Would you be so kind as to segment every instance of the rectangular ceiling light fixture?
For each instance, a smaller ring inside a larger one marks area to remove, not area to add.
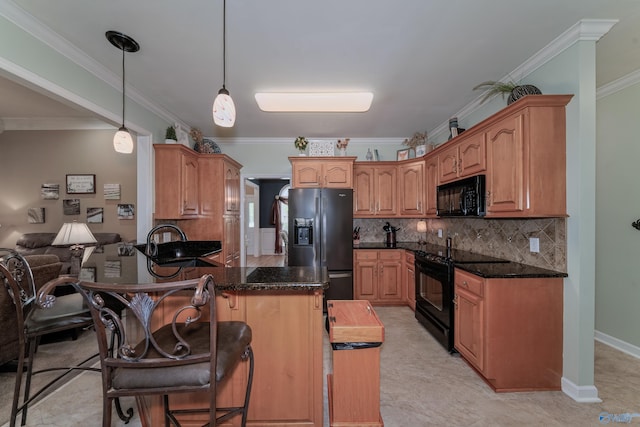
[[[273,92],[271,93],[256,93],[255,98],[258,105],[261,110],[267,112],[364,112],[368,111],[371,105],[373,97],[373,93],[369,92],[307,92],[309,93],[295,92],[288,93],[280,92]]]

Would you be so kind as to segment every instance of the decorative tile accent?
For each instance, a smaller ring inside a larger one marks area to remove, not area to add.
[[[454,247],[460,249],[497,257],[533,266],[566,272],[566,218],[525,219],[502,219],[454,218],[426,219],[428,232],[424,233],[417,233],[417,223],[419,219],[399,219],[395,218],[365,219],[358,218],[353,220],[354,227],[360,226],[361,242],[385,242],[386,234],[382,228],[388,220],[392,226],[401,228],[397,233],[397,242],[417,242],[421,237],[429,243],[444,246],[446,237],[452,237]],[[531,253],[529,249],[529,237],[538,237],[540,244],[540,253]],[[443,237],[439,238],[437,233],[438,229],[443,229]]]

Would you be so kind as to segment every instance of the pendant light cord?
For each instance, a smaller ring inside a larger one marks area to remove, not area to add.
[[[223,88],[226,89],[225,84],[226,86],[226,0],[223,0]]]
[[[123,121],[122,126],[125,127],[125,50],[123,45],[122,50],[122,123]]]

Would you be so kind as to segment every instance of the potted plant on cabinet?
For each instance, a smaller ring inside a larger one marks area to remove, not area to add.
[[[176,132],[174,126],[168,126],[166,130],[165,139],[165,143],[168,144],[173,144],[177,143],[177,139]]]
[[[483,103],[493,97],[501,94],[503,98],[508,93],[507,106],[524,96],[529,95],[542,94],[540,90],[534,85],[521,85],[511,81],[507,82],[495,81],[485,81],[475,86],[472,90],[487,90],[480,102]]]

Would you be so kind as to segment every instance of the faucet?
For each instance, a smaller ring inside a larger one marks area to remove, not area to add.
[[[145,254],[150,257],[156,257],[158,252],[157,244],[152,241],[152,236],[159,230],[165,228],[170,228],[174,230],[179,234],[182,241],[187,241],[186,234],[177,226],[173,224],[159,224],[152,228],[147,235],[146,250]]]

